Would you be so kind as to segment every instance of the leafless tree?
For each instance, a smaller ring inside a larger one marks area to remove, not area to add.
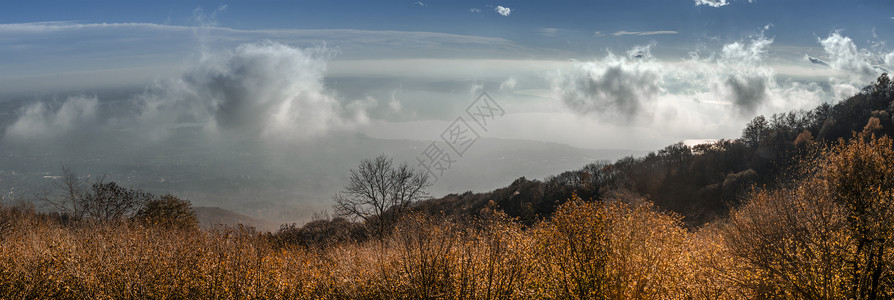
[[[80,178],[73,170],[66,166],[62,166],[62,176],[56,179],[53,183],[54,187],[60,194],[56,195],[44,194],[38,198],[56,211],[74,219],[82,219],[86,214],[86,206],[83,202],[86,182]]]
[[[121,187],[114,182],[105,182],[105,176],[101,176],[92,184],[82,179],[68,167],[63,166],[63,175],[53,183],[61,193],[57,195],[46,195],[39,198],[57,211],[75,220],[88,219],[103,222],[122,219],[131,216],[146,203],[154,198],[152,194],[138,190]]]
[[[352,169],[349,184],[340,192],[334,196],[334,209],[337,215],[355,220],[359,219],[370,225],[374,226],[378,235],[384,233],[386,226],[401,214],[411,203],[427,198],[430,194],[425,190],[433,184],[428,174],[422,171],[416,171],[404,163],[396,167],[393,166],[393,159],[382,154],[373,159],[362,159],[357,169]]]

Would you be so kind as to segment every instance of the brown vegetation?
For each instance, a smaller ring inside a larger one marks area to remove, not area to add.
[[[0,298],[259,298],[400,299],[437,298],[441,299],[618,298],[678,298],[697,297],[710,289],[700,286],[712,280],[710,270],[692,272],[703,267],[697,236],[680,227],[678,218],[656,212],[650,203],[620,195],[616,201],[604,204],[575,198],[559,208],[555,218],[526,229],[497,210],[486,213],[488,217],[469,222],[437,219],[421,214],[411,214],[399,221],[389,237],[361,242],[344,242],[316,248],[278,242],[275,236],[241,228],[222,228],[208,231],[173,229],[140,222],[124,222],[63,225],[22,207],[3,207],[4,220],[11,220],[4,230],[0,252]]]

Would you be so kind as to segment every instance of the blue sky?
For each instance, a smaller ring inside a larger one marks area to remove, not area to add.
[[[652,0],[654,1],[422,1],[254,1],[231,2],[211,1],[29,1],[6,5],[0,19],[5,23],[72,21],[80,23],[149,23],[190,26],[195,25],[194,10],[200,8],[209,13],[224,5],[228,8],[218,16],[222,26],[241,29],[295,28],[310,29],[346,29],[428,31],[461,34],[508,37],[522,41],[539,28],[557,28],[589,36],[594,31],[613,32],[621,30],[636,31],[675,30],[688,37],[735,35],[753,28],[774,23],[778,28],[777,36],[800,43],[812,40],[811,34],[824,34],[837,29],[845,29],[859,35],[854,39],[865,40],[873,28],[880,30],[892,27],[893,3],[881,0],[839,1],[748,1],[734,0],[724,7],[697,6],[691,1]],[[493,10],[497,5],[511,8],[511,17],[500,17]],[[470,13],[470,9],[480,9],[482,13]]]

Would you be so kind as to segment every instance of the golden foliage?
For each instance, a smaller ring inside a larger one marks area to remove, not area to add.
[[[606,195],[602,201],[587,201],[574,196],[551,217],[528,228],[490,206],[475,220],[458,220],[413,213],[394,223],[390,234],[362,242],[347,241],[317,248],[289,245],[251,229],[222,227],[211,230],[185,230],[136,222],[62,225],[35,212],[33,208],[0,206],[0,298],[121,299],[137,298],[292,299],[724,299],[755,298],[842,299],[891,298],[892,294],[894,187],[894,146],[891,139],[856,135],[851,141],[817,149],[820,159],[802,162],[801,179],[779,190],[754,190],[747,201],[727,218],[697,229],[685,229],[679,216],[659,211],[650,201],[626,194]]]
[[[463,222],[432,218],[426,215],[410,215],[399,222],[390,236],[361,243],[345,243],[324,249],[280,245],[271,239],[245,228],[218,228],[214,230],[175,230],[132,223],[62,226],[35,216],[19,218],[5,231],[0,249],[0,298],[223,298],[288,299],[484,299],[579,298],[687,298],[700,296],[698,285],[708,280],[692,270],[697,267],[700,250],[695,236],[681,227],[677,217],[659,213],[648,202],[629,203],[619,200],[603,204],[588,202],[575,198],[563,206],[553,219],[528,229],[496,210],[477,220]]]
[[[729,272],[740,286],[760,297],[822,299],[864,299],[889,298],[894,296],[892,277],[894,229],[894,147],[889,137],[876,138],[863,133],[854,135],[850,141],[841,140],[835,145],[820,149],[820,159],[802,162],[802,178],[790,187],[774,191],[757,191],[746,204],[735,211],[724,227],[724,241],[740,267]]]

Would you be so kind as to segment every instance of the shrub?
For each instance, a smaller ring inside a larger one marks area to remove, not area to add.
[[[303,226],[296,226],[298,224],[282,225],[278,231],[273,234],[273,240],[282,246],[289,245],[299,245],[310,248],[323,249],[342,244],[352,242],[361,242],[365,240],[367,236],[366,227],[357,223],[350,222],[343,218],[338,217],[334,218],[322,218],[310,221]]]
[[[192,209],[191,203],[187,200],[183,200],[171,195],[165,195],[157,199],[149,200],[132,218],[143,224],[165,228],[184,229],[188,229],[193,230],[198,229],[198,221],[195,213]]]
[[[586,202],[575,196],[568,202],[560,206],[553,218],[539,226],[536,231],[539,265],[542,269],[544,297],[553,297],[577,299],[624,299],[687,298],[697,294],[693,282],[700,279],[695,277],[700,267],[691,254],[694,237],[683,228],[678,216],[657,212],[652,203],[631,195],[617,194],[606,198],[607,202]]]
[[[865,134],[855,134],[849,141],[839,140],[837,145],[822,149],[820,159],[801,162],[802,179],[795,181],[789,188],[755,193],[744,206],[734,212],[724,230],[724,239],[732,254],[744,265],[736,275],[741,286],[761,297],[791,297],[818,299],[842,298],[863,299],[885,298],[894,296],[894,278],[891,267],[894,262],[894,192],[894,145],[889,137],[876,138]]]

